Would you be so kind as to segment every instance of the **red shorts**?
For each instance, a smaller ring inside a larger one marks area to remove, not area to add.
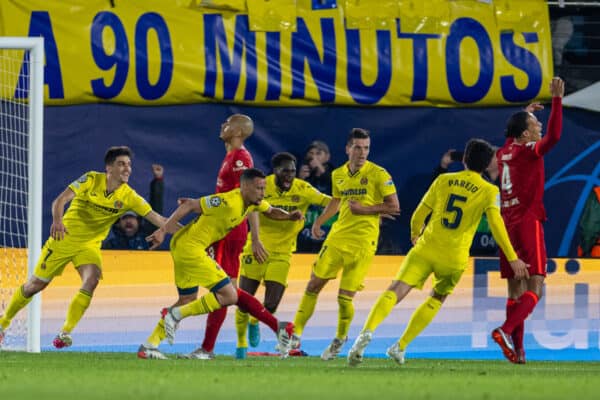
[[[507,228],[510,240],[519,258],[529,265],[529,275],[539,275],[546,276],[546,268],[547,258],[544,237],[544,232],[542,224],[539,220],[524,218],[520,224]],[[503,252],[500,249],[500,262],[501,278],[514,278],[514,273]]]
[[[240,266],[239,258],[247,239],[248,229],[247,224],[245,221],[233,229],[221,240],[213,244],[211,249],[207,249],[208,252],[227,274],[231,278],[238,278]]]

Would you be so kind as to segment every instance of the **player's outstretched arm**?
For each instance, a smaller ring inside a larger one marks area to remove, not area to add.
[[[179,226],[179,221],[191,212],[195,212],[201,215],[202,211],[200,204],[200,199],[180,198],[178,201],[179,206],[160,228],[147,237],[145,240],[151,243],[150,249],[156,249],[164,240],[166,233],[171,232],[175,232]]]
[[[56,240],[62,240],[67,232],[66,228],[63,223],[64,209],[66,204],[73,200],[75,196],[75,192],[68,187],[53,201],[51,209],[52,213],[52,224],[50,228],[50,236]]]
[[[159,227],[162,226],[166,224],[167,218],[159,214],[155,211],[150,211],[149,213],[144,216],[144,218],[154,225]],[[168,233],[172,234],[179,230],[182,226],[181,224],[177,224],[174,230],[170,231],[168,231]]]
[[[268,210],[263,212],[264,215],[271,219],[276,220],[287,220],[296,221],[305,218],[300,210],[295,210],[289,213],[281,208],[275,207],[270,207]]]

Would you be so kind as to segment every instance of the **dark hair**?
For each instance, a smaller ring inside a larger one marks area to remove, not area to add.
[[[505,135],[507,137],[517,138],[521,136],[523,132],[528,128],[528,119],[531,115],[525,111],[520,111],[513,114],[509,119],[506,126]]]
[[[260,170],[255,168],[249,168],[245,170],[244,170],[240,177],[241,182],[254,180],[256,178],[260,178],[264,179],[265,178],[265,174]]]
[[[271,162],[272,168],[276,168],[280,166],[283,162],[290,161],[294,163],[296,163],[296,157],[292,154],[288,152],[281,152],[277,153],[272,157]]]
[[[467,142],[465,150],[464,160],[468,169],[481,173],[488,167],[495,153],[494,147],[488,142],[482,139],[472,139]]]
[[[133,158],[133,154],[129,147],[125,146],[114,146],[109,148],[105,154],[104,161],[106,165],[110,165],[115,161],[117,157],[122,156],[128,156],[130,159]]]
[[[353,128],[350,132],[348,136],[347,144],[349,145],[352,143],[353,139],[365,139],[370,137],[370,133],[368,130],[361,128]]]

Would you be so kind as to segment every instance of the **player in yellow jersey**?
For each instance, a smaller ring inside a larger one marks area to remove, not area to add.
[[[258,217],[254,214],[249,218],[251,230],[240,258],[241,267],[239,287],[254,296],[262,280],[265,286],[264,308],[274,314],[282,298],[287,284],[291,255],[296,249],[297,236],[304,226],[303,221],[292,221],[286,222],[274,221],[261,215],[258,226],[253,218]],[[267,176],[266,181],[265,199],[273,205],[291,212],[297,210],[304,215],[310,205],[326,206],[332,197],[320,192],[309,183],[296,177],[296,159],[291,153],[283,152],[273,155],[271,162],[274,174]],[[250,345],[256,347],[260,341],[258,323],[254,318],[248,325],[249,315],[238,308],[236,315],[236,327],[238,339],[235,358],[242,359],[246,358],[248,344],[246,333],[248,328]]]
[[[324,360],[330,360],[336,358],[347,338],[347,334],[354,315],[353,299],[357,291],[361,290],[365,276],[375,253],[378,241],[380,217],[383,214],[399,214],[400,208],[395,186],[391,177],[385,169],[367,160],[370,149],[370,135],[367,130],[360,128],[353,128],[349,134],[346,146],[348,162],[332,172],[332,199],[321,215],[316,219],[312,227],[312,233],[316,238],[323,236],[321,225],[339,211],[339,215],[322,247],[296,314],[294,322],[295,326],[292,347],[297,348],[300,344],[300,337],[308,320],[313,314],[318,295],[328,281],[336,278],[340,269],[342,272],[338,295],[339,312],[336,336],[320,357]]]
[[[468,264],[469,249],[482,215],[486,213],[492,233],[499,246],[505,253],[516,276],[522,279],[528,276],[526,264],[518,258],[511,244],[499,210],[499,189],[481,177],[481,173],[486,169],[495,153],[493,148],[488,142],[478,139],[472,139],[467,143],[464,155],[465,171],[442,174],[434,181],[416,209],[411,219],[411,236],[414,246],[408,253],[390,286],[379,298],[371,310],[364,326],[348,354],[348,363],[353,366],[362,362],[364,350],[371,340],[373,332],[399,302],[414,288],[422,288],[429,275],[434,274],[433,288],[429,298],[416,309],[400,339],[387,350],[387,355],[398,363],[403,365],[406,347],[434,318],[446,298],[458,283]],[[428,215],[430,222],[423,226]]]
[[[153,243],[152,249],[158,246],[163,242],[166,233],[172,230],[180,219],[193,212],[200,215],[175,234],[170,243],[171,254],[174,262],[175,282],[179,296],[173,307],[163,309],[161,319],[145,343],[140,346],[137,354],[140,359],[167,359],[157,348],[165,336],[172,345],[179,321],[190,316],[204,314],[235,304],[269,326],[277,335],[280,350],[283,356],[287,356],[293,324],[285,322],[280,322],[262,306],[258,300],[243,290],[235,288],[230,279],[220,266],[206,252],[207,247],[220,240],[232,229],[242,223],[248,214],[255,211],[260,212],[273,219],[295,221],[302,219],[302,214],[297,210],[289,213],[279,208],[273,207],[263,199],[265,192],[265,175],[257,169],[249,168],[242,173],[239,188],[223,193],[215,194],[196,199],[182,199],[179,206],[163,225],[147,238]],[[197,299],[199,286],[209,289],[208,293]],[[195,358],[193,353],[186,358]]]
[[[71,261],[81,277],[82,285],[70,304],[65,322],[60,332],[52,342],[56,348],[69,347],[72,343],[71,332],[82,317],[89,305],[94,292],[102,276],[101,243],[106,236],[112,224],[128,211],[133,211],[159,227],[166,219],[151,209],[150,205],[129,186],[128,182],[132,169],[131,163],[132,153],[128,146],[110,147],[104,157],[106,173],[91,171],[86,173],[67,187],[52,203],[52,224],[50,230],[50,237],[45,243],[33,274],[26,283],[16,290],[0,319],[0,345],[6,331],[17,312],[26,306],[35,294],[45,289],[54,277],[61,275],[66,265]],[[71,202],[65,214],[64,209],[68,202]]]

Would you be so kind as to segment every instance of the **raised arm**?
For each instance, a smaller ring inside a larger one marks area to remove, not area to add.
[[[541,140],[536,143],[536,152],[539,156],[543,156],[545,154],[560,140],[562,129],[562,98],[564,94],[564,81],[560,78],[557,77],[553,78],[551,83],[552,103],[551,112],[546,130],[546,134]]]
[[[75,196],[75,192],[70,188],[68,187],[53,201],[51,209],[52,213],[52,224],[50,228],[50,236],[56,240],[62,240],[64,236],[67,231],[63,223],[64,209],[66,204],[73,200]]]

